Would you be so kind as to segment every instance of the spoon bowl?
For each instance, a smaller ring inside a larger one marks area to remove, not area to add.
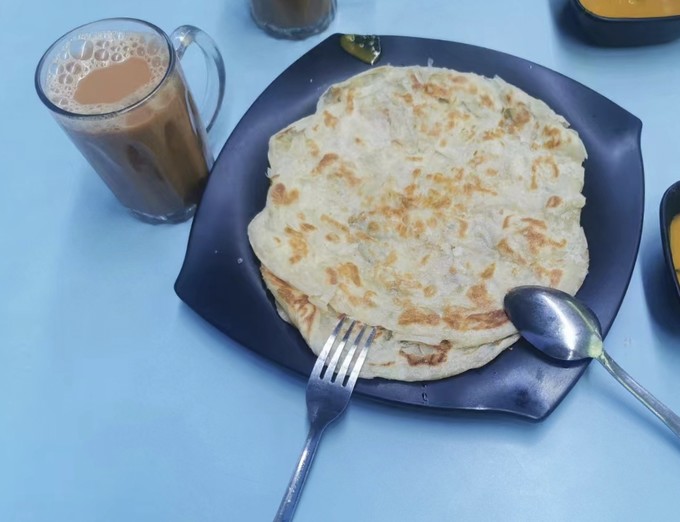
[[[574,361],[597,357],[603,347],[600,323],[594,313],[586,306],[565,293],[552,288],[537,286],[522,286],[511,290],[505,297],[505,308],[510,320],[528,342],[551,357],[562,360]]]
[[[524,338],[535,347],[549,356],[561,360],[572,361],[590,358],[598,360],[610,374],[672,430],[680,438],[680,417],[657,399],[637,382],[614,361],[604,349],[600,324],[594,313],[586,306],[567,293],[551,288],[536,286],[522,286],[513,289],[506,294],[504,301],[505,310],[510,320]]]

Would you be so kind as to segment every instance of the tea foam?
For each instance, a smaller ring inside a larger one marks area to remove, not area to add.
[[[67,42],[49,67],[45,88],[46,95],[56,105],[67,112],[86,115],[103,114],[118,111],[139,101],[151,92],[162,80],[166,73],[169,61],[169,54],[164,40],[155,35],[146,33],[120,32],[110,31],[90,34],[82,34]],[[128,96],[114,103],[96,104],[83,104],[76,101],[75,94],[79,82],[94,70],[101,69],[123,62],[133,57],[145,59],[151,74],[150,81]]]

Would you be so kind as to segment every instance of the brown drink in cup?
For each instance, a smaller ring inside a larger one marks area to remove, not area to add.
[[[206,147],[206,130],[183,76],[178,59],[186,46],[195,40],[200,44],[212,44],[205,33],[186,26],[173,33],[176,46],[158,29],[146,23],[132,20],[118,19],[99,22],[83,27],[64,37],[47,52],[38,68],[36,79],[39,94],[74,143],[124,206],[140,219],[154,223],[183,221],[192,216],[202,193],[213,160]],[[222,97],[224,71],[215,47],[205,56],[214,60],[219,84],[217,95],[213,95],[213,122]]]
[[[302,39],[325,30],[335,17],[337,0],[250,0],[251,14],[256,24],[269,33],[277,37],[295,39]]]

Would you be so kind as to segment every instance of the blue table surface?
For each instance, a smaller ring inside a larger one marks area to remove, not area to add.
[[[120,206],[41,105],[33,88],[33,71],[42,52],[57,37],[76,25],[108,16],[133,16],[151,21],[168,31],[181,24],[196,24],[214,37],[224,57],[229,75],[224,109],[210,140],[215,153],[260,92],[292,62],[332,32],[412,35],[464,42],[504,51],[560,71],[608,97],[643,120],[642,145],[646,175],[645,218],[640,254],[624,302],[606,342],[612,357],[669,406],[680,412],[680,304],[672,294],[662,263],[657,209],[664,190],[680,177],[680,42],[645,48],[608,49],[586,46],[565,29],[560,14],[563,1],[474,1],[340,0],[337,18],[327,33],[299,42],[275,40],[253,26],[245,0],[77,2],[4,1],[1,6],[0,61],[4,67],[0,96],[2,169],[0,204],[0,521],[176,521],[271,520],[300,452],[307,430],[303,380],[260,358],[211,327],[179,300],[172,289],[184,256],[191,223],[156,227],[133,220]],[[435,413],[354,400],[346,415],[326,433],[295,520],[453,520],[564,521],[679,520],[680,441],[595,363],[556,410],[542,422],[529,422],[512,416],[471,413]]]

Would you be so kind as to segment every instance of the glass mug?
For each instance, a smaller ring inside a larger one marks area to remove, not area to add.
[[[223,60],[215,44],[207,34],[193,26],[180,26],[169,36],[153,24],[131,18],[114,18],[93,22],[74,29],[57,40],[45,53],[37,66],[35,82],[38,95],[76,146],[118,199],[136,217],[148,223],[179,223],[192,217],[202,193],[214,159],[208,150],[206,137],[219,113],[224,93],[225,75]],[[181,57],[192,43],[196,43],[206,59],[207,71],[206,91],[199,111],[187,86],[180,64]]]
[[[251,15],[257,25],[270,34],[278,38],[301,39],[324,31],[334,19],[337,7],[337,0],[250,0]]]

